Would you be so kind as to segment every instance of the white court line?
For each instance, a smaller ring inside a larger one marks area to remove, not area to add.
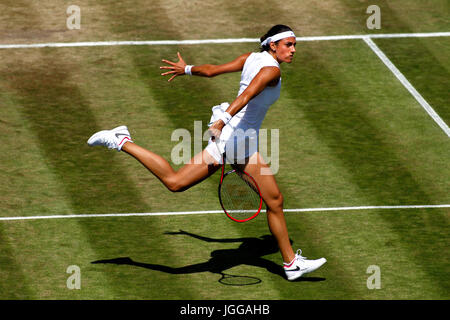
[[[413,96],[425,110],[446,134],[450,138],[450,130],[446,123],[439,116],[435,111],[428,103],[412,85],[406,78],[395,66],[383,52],[369,37],[362,38],[367,44],[382,61]]]
[[[215,39],[193,40],[173,40],[127,41],[107,41],[85,42],[58,42],[44,43],[22,44],[1,44],[0,49],[13,49],[36,48],[54,47],[58,48],[63,47],[78,47],[101,46],[139,45],[187,45],[210,44],[244,43],[256,43],[260,40],[256,38],[229,38],[227,39]],[[450,32],[433,32],[431,33],[402,33],[384,34],[362,35],[345,35],[297,37],[297,41],[319,41],[342,40],[349,40],[371,38],[404,38],[443,37],[450,37]]]
[[[143,213],[118,213],[96,214],[84,214],[62,215],[27,216],[17,217],[0,217],[0,221],[29,220],[56,219],[81,218],[115,217],[147,216],[157,216],[180,215],[191,215],[208,214],[223,213],[223,210],[212,210],[208,211],[196,211],[174,212],[165,212]],[[450,208],[450,204],[443,204],[441,205],[409,205],[387,206],[366,206],[344,207],[313,208],[293,209],[284,209],[284,212],[296,213],[303,212],[315,212],[338,211],[370,210],[403,209],[425,209],[446,208]]]

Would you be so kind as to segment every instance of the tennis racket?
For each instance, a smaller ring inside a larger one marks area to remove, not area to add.
[[[219,200],[222,208],[227,216],[232,220],[236,222],[245,222],[254,219],[261,211],[263,202],[260,190],[254,178],[245,171],[236,169],[225,171],[226,161],[226,155],[223,153],[222,158],[223,161],[220,180],[218,191]],[[216,143],[217,148],[220,150]]]

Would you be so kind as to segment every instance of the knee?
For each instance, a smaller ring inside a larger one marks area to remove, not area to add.
[[[166,179],[165,184],[168,190],[174,193],[184,191],[186,188],[175,176],[168,179]]]
[[[267,206],[270,211],[278,212],[283,210],[283,206],[284,200],[283,196],[280,191],[279,193],[276,194],[270,197],[266,203]]]

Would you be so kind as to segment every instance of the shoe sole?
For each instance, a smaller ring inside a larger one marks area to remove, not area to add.
[[[89,138],[87,142],[89,146],[94,146],[96,145],[92,143],[97,139],[97,137],[100,135],[106,132],[110,131],[114,132],[118,131],[125,130],[128,132],[128,130],[127,126],[120,126],[110,130],[103,130],[98,132],[94,134]]]
[[[100,131],[94,134],[89,138],[87,142],[89,146],[95,146],[95,144],[93,144],[96,139],[97,141],[97,137],[105,132],[109,131],[107,130],[103,130],[101,131]]]
[[[310,273],[318,269],[324,264],[328,261],[324,258],[320,258],[321,262],[317,267],[310,269],[304,270],[306,271],[300,272],[298,273],[293,276],[289,277],[286,278],[290,281],[291,281],[295,280],[301,277],[305,274]]]

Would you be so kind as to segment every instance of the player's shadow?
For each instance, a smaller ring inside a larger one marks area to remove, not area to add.
[[[234,285],[239,286],[256,284],[261,282],[261,279],[252,276],[232,275],[224,273],[224,271],[239,265],[248,265],[263,268],[276,275],[285,278],[284,270],[281,266],[269,260],[263,258],[263,256],[279,252],[278,246],[274,237],[270,235],[265,235],[259,238],[249,237],[244,238],[216,239],[201,236],[181,230],[178,232],[166,232],[166,234],[173,235],[186,235],[204,241],[209,242],[228,243],[241,242],[240,247],[233,249],[225,249],[215,250],[211,252],[211,258],[206,262],[179,267],[172,267],[163,265],[146,263],[134,261],[128,257],[122,257],[111,259],[92,261],[93,265],[103,263],[108,264],[129,265],[174,274],[187,274],[205,272],[216,273],[222,277],[218,281],[225,285]],[[302,277],[295,281],[322,281],[326,278],[310,277]]]

